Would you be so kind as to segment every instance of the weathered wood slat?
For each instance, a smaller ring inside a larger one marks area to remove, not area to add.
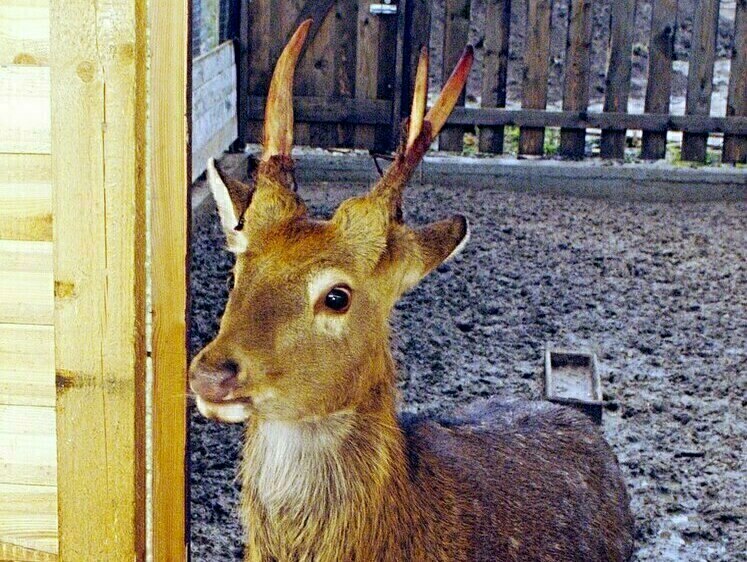
[[[446,82],[457,63],[468,41],[471,4],[471,0],[445,0],[445,6],[444,37],[443,54],[442,83]],[[439,137],[439,150],[462,152],[463,148],[464,136],[466,128],[447,125],[443,127]],[[456,106],[464,106],[465,92],[463,89]]]
[[[604,107],[604,112],[627,112],[627,108],[630,89],[631,73],[631,52],[636,13],[636,0],[619,0],[611,4],[609,52],[606,79]],[[600,152],[602,158],[615,158],[620,159],[624,157],[626,133],[624,129],[606,129],[602,131]]]
[[[522,87],[522,109],[542,109],[546,108],[547,98],[549,67],[550,33],[551,0],[527,0],[526,35],[526,42],[524,48],[524,65]],[[542,155],[544,148],[544,127],[525,127],[520,130],[519,147],[519,154]]]
[[[572,0],[570,5],[569,12],[565,65],[565,75],[563,101],[563,109],[569,111],[584,111],[588,108],[589,94],[590,54],[591,42],[591,0]],[[562,128],[560,135],[560,154],[567,158],[581,159],[584,155],[585,145],[585,131],[581,129]]]
[[[335,36],[337,28],[337,20],[334,13],[324,12],[317,17],[321,18],[320,25],[316,34],[308,45],[305,53],[299,64],[298,72],[299,82],[299,91],[306,92],[315,95],[333,97],[335,88]],[[325,147],[333,147],[337,145],[337,125],[320,123],[310,125],[308,143],[313,146]]]
[[[0,65],[21,64],[26,65],[47,66],[49,59],[49,0],[1,0],[0,5]]]
[[[50,163],[50,155],[24,154],[0,154],[0,239],[11,240],[23,240],[52,241],[52,193]]]
[[[709,115],[713,82],[713,68],[715,55],[717,35],[719,6],[719,0],[702,0],[697,3],[693,20],[693,34],[689,60],[688,83],[685,112],[689,115]],[[681,155],[683,160],[705,162],[707,147],[707,134],[685,132],[683,136]]]
[[[482,96],[481,103],[482,107],[505,107],[506,98],[509,40],[510,30],[511,0],[489,0],[486,7],[485,23],[486,21],[483,67]],[[480,131],[479,148],[481,152],[494,153],[503,153],[504,127],[482,127]]]
[[[93,3],[87,0],[50,0],[51,39],[52,161],[54,192],[55,329],[60,557],[64,560],[144,560],[145,543],[144,397],[145,383],[145,211],[146,81],[147,13],[145,0]],[[160,52],[178,52],[180,39],[186,35],[186,24],[177,38],[154,26],[152,35],[169,48],[153,50],[155,65]],[[176,107],[175,95],[152,96]],[[179,74],[181,65],[171,64],[168,74]],[[171,18],[179,4],[168,4]],[[155,152],[167,150],[160,142]],[[153,86],[169,77],[159,76]],[[181,111],[179,118],[184,123],[186,112]]]
[[[491,127],[508,125],[533,128],[550,127],[563,127],[581,129],[602,129],[621,128],[648,131],[679,131],[747,134],[747,117],[713,117],[646,113],[642,114],[557,111],[492,108],[467,108],[461,107],[454,110],[447,122],[456,125],[473,125]],[[300,120],[331,122],[342,120],[370,124],[385,124],[389,122],[391,102],[378,100],[343,101],[338,99],[333,105],[325,98],[296,97],[295,102],[295,116]],[[251,96],[252,114],[257,118],[263,114],[264,98]]]
[[[357,22],[357,0],[338,0],[333,9],[336,29],[333,46],[334,50],[334,87],[332,93],[336,99],[354,98],[356,75],[356,44]],[[344,147],[353,147],[355,140],[355,125],[341,122],[337,126],[337,146]]]
[[[43,325],[52,325],[54,315],[52,245],[50,242],[16,241],[0,240],[0,313],[0,323]]]
[[[43,407],[20,405],[0,405],[0,484],[14,484],[48,486],[55,486],[57,482],[57,469],[55,423],[55,409],[51,407]]]
[[[408,0],[406,3],[405,34],[403,54],[403,83],[401,113],[401,118],[408,117],[411,109],[415,80],[415,76],[421,48],[424,47],[428,48],[430,43],[431,15],[431,2],[427,0]]]
[[[652,10],[651,39],[650,37],[648,78],[646,87],[645,112],[652,113],[665,114],[669,112],[670,102],[675,33],[677,26],[677,0],[654,0]],[[643,131],[641,157],[645,159],[663,159],[666,155],[666,131]]]
[[[0,484],[0,556],[0,560],[18,562],[49,562],[57,560],[57,486],[36,486],[13,484]]]
[[[151,190],[150,194],[151,224],[150,248],[151,252],[152,370],[152,556],[155,561],[189,561],[187,415],[187,373],[188,247],[190,218],[189,191],[191,156],[188,124],[191,114],[189,93],[190,59],[188,42],[189,2],[157,2],[150,5],[150,31],[171,48],[153,50],[150,67],[151,89]]]
[[[297,121],[320,122],[329,122],[346,121],[357,124],[359,127],[371,125],[388,125],[391,121],[392,101],[372,99],[341,98],[333,101],[324,97],[295,96],[294,101],[294,116]],[[249,96],[249,115],[251,119],[263,119],[266,98],[258,96]]]
[[[238,136],[239,145],[249,142],[250,126],[248,115],[248,105],[247,100],[250,93],[250,72],[251,66],[250,52],[251,35],[250,26],[254,26],[251,20],[251,8],[255,3],[248,0],[236,0],[238,7],[238,35],[235,41],[237,73],[237,102]]]
[[[55,406],[54,355],[54,332],[52,326],[9,324],[0,324],[0,404],[10,405]]]
[[[50,75],[48,67],[20,66],[0,66],[0,131],[4,131],[0,138],[0,153],[50,154]]]
[[[193,181],[204,172],[208,157],[218,156],[238,138],[236,67],[234,63],[234,52],[230,42],[225,42],[214,50],[193,60],[192,81],[192,137],[191,141],[192,159],[192,168],[191,177]]]
[[[0,541],[0,562],[53,562],[58,560],[57,555],[51,552],[47,552],[43,550],[28,548],[5,542]],[[43,525],[42,531],[30,531],[37,535],[48,534],[47,527],[51,527],[51,522]],[[47,545],[40,545],[48,548],[56,548],[56,539],[50,539]],[[10,514],[7,520],[18,521],[22,514]],[[27,525],[33,529],[37,526],[32,523]],[[20,531],[25,535],[29,531]],[[40,539],[36,539],[37,544]],[[32,517],[36,520],[38,517]]]
[[[747,0],[737,0],[735,15],[735,28],[734,45],[731,63],[729,87],[726,115],[729,117],[734,116],[747,116]],[[725,135],[723,149],[723,161],[729,163],[747,163],[747,134],[743,135]]]

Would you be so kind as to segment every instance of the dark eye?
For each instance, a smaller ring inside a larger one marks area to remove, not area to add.
[[[351,292],[349,288],[345,286],[336,286],[331,289],[325,298],[325,306],[331,310],[340,313],[346,312],[350,306]]]

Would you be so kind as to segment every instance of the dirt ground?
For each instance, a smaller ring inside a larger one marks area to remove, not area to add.
[[[395,354],[400,367],[403,408],[409,411],[440,411],[489,395],[541,399],[542,353],[546,342],[569,347],[593,347],[599,355],[605,398],[611,403],[605,412],[604,432],[617,454],[628,483],[637,524],[638,562],[747,560],[747,344],[747,203],[667,204],[622,203],[518,194],[454,185],[410,186],[406,210],[410,223],[421,223],[461,211],[471,219],[473,236],[462,255],[433,274],[399,303],[394,314]],[[242,541],[237,509],[239,488],[236,479],[242,427],[207,422],[194,413],[191,433],[192,539],[194,561],[240,560]],[[197,350],[215,334],[227,295],[226,278],[232,259],[223,249],[218,221],[208,200],[209,211],[198,215],[193,233],[192,284],[192,351]],[[317,214],[326,215],[344,198],[364,186],[306,185],[299,190]]]

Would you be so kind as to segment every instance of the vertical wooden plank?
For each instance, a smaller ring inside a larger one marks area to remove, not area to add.
[[[277,36],[282,32],[277,29],[272,33],[272,13],[270,0],[253,0],[248,2],[249,10],[249,49],[248,66],[244,69],[248,76],[248,82],[249,96],[266,96],[269,86],[272,71],[271,62],[274,51],[273,45],[280,41]],[[262,141],[262,121],[247,121],[247,142],[258,143]]]
[[[396,51],[397,41],[398,18],[394,15],[378,16],[380,21],[379,28],[377,55],[379,59],[377,81],[377,92],[376,99],[393,101],[395,89],[397,66],[402,64],[401,59],[397,59]],[[373,149],[378,152],[385,152],[394,149],[392,139],[398,137],[393,131],[399,129],[400,123],[394,120],[388,125],[376,126],[375,142]]]
[[[505,107],[506,99],[508,59],[510,28],[511,0],[488,0],[486,8],[486,18],[482,87],[481,107]],[[504,127],[499,127],[482,127],[480,131],[479,148],[481,152],[494,153],[503,153]]]
[[[546,109],[549,69],[550,31],[550,21],[552,0],[527,0],[526,35],[526,40],[524,48],[524,63],[522,87],[522,109]],[[519,154],[526,155],[542,155],[544,144],[544,128],[522,127],[520,131],[519,146]]]
[[[590,52],[591,42],[591,0],[572,0],[569,8],[567,41],[566,46],[564,91],[563,98],[563,109],[569,111],[586,111],[588,107],[589,95]],[[585,145],[585,129],[578,129],[562,128],[560,134],[560,154],[566,158],[580,159],[584,157]]]
[[[143,560],[145,556],[144,399],[145,375],[144,291],[145,283],[145,179],[146,105],[146,0],[94,3],[84,0],[50,0],[51,43],[52,163],[54,198],[55,325],[59,509],[59,551],[61,560]],[[176,44],[166,40],[167,52]]]
[[[381,18],[375,15],[370,14],[370,5],[376,2],[369,0],[365,0],[358,3],[357,36],[356,67],[355,98],[360,99],[376,99],[378,94],[379,58],[379,42]],[[362,148],[374,149],[376,145],[376,127],[371,125],[357,125],[355,133],[355,146]]]
[[[737,0],[735,16],[735,29],[734,44],[731,63],[729,87],[726,113],[727,117],[736,116],[747,116],[747,0]],[[728,163],[747,163],[747,135],[725,135],[724,140],[722,161]]]
[[[150,66],[151,86],[151,221],[152,361],[153,384],[152,395],[152,530],[153,560],[183,561],[188,559],[189,543],[187,417],[187,331],[190,204],[189,200],[191,96],[189,2],[153,2],[151,6],[151,32],[165,48],[153,49]]]
[[[405,33],[403,49],[403,61],[401,117],[408,116],[411,109],[415,80],[415,76],[421,48],[430,46],[431,12],[431,2],[427,0],[408,0],[406,4],[405,27]]]
[[[471,0],[445,0],[444,42],[442,78],[444,84],[458,61],[467,43],[469,30],[471,5]],[[446,126],[441,131],[439,141],[439,150],[462,152],[464,135],[467,129],[462,126]],[[460,95],[457,106],[464,106],[466,87]]]
[[[649,51],[649,63],[644,112],[649,113],[669,113],[671,91],[672,65],[674,50],[675,32],[677,28],[677,8],[678,0],[654,0],[652,8],[652,18]],[[666,155],[666,132],[644,131],[642,135],[642,144],[641,159],[663,159]]]
[[[248,113],[248,98],[250,94],[250,27],[252,23],[250,17],[250,0],[237,0],[238,11],[235,15],[238,19],[238,33],[234,43],[236,51],[237,85],[238,146],[236,148],[241,150],[241,145],[250,142],[249,120]]]
[[[336,30],[334,40],[334,88],[333,93],[336,98],[352,98],[355,94],[356,62],[357,0],[338,0],[333,12],[336,20]],[[337,145],[343,147],[353,147],[355,139],[355,128],[353,124],[337,124]]]
[[[333,98],[335,93],[335,46],[337,26],[337,19],[334,12],[325,12],[318,16],[321,20],[317,33],[312,38],[299,64],[298,72],[299,78],[299,94],[318,97]],[[336,124],[312,123],[309,127],[309,145],[316,147],[333,147],[337,145],[337,128]]]
[[[403,92],[404,84],[404,45],[406,33],[406,18],[409,0],[399,0],[396,21],[396,29],[395,50],[393,58],[395,66],[392,94],[391,140],[390,143],[392,147],[398,146],[400,140],[401,134]]]
[[[719,0],[700,0],[696,5],[694,17],[692,41],[689,60],[688,83],[685,111],[687,115],[709,115],[710,111],[714,63],[717,35],[719,7]],[[690,133],[684,132],[681,153],[682,160],[706,162],[706,155],[708,134]]]
[[[612,3],[610,9],[610,32],[608,65],[606,77],[605,98],[603,110],[607,112],[627,112],[631,75],[631,53],[632,41],[636,12],[636,0],[619,0]],[[601,135],[601,158],[624,158],[626,133],[625,129],[621,130],[604,129]]]

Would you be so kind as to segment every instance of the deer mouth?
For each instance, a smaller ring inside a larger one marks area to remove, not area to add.
[[[213,402],[196,395],[196,404],[199,411],[205,418],[228,423],[240,423],[245,421],[252,415],[252,404],[250,399],[246,398],[226,400],[218,402]]]

